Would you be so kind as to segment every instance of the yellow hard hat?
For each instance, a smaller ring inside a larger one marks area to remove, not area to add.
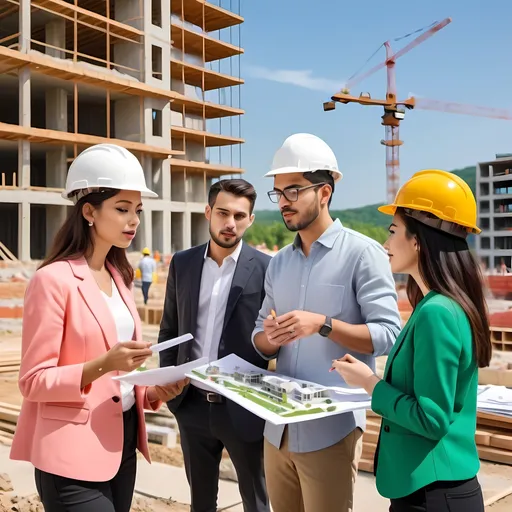
[[[142,250],[142,254],[145,255],[150,255],[151,253],[150,249],[147,247],[146,247]]]
[[[377,208],[383,213],[389,215],[394,215],[397,208],[403,208],[418,213],[422,212],[427,214],[431,221],[426,223],[425,218],[421,219],[425,223],[444,231],[453,231],[442,222],[438,222],[431,217],[434,216],[443,221],[461,226],[468,233],[480,234],[481,232],[477,225],[477,207],[475,198],[468,184],[458,176],[452,173],[435,169],[427,169],[415,173],[399,190],[393,204]]]

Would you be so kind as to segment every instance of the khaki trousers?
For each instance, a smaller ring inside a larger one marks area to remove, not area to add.
[[[305,453],[292,453],[288,451],[288,429],[285,428],[280,450],[265,440],[264,448],[264,460],[267,488],[273,512],[353,512],[353,495],[358,466],[362,451],[362,432],[358,427],[339,442],[332,446],[321,450]]]

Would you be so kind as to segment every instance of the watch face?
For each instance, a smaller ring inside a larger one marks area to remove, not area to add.
[[[323,325],[319,332],[322,336],[328,336],[332,329],[331,328],[331,327],[327,325]]]

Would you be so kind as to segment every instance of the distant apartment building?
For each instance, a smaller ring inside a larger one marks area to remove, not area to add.
[[[241,146],[240,65],[240,32],[243,19],[239,14],[240,0],[0,0],[0,239],[20,260],[43,259],[58,228],[64,220],[69,204],[61,196],[69,166],[80,152],[91,145],[108,141],[124,146],[135,154],[143,166],[148,186],[160,195],[157,199],[146,200],[140,228],[132,249],[138,250],[145,246],[166,254],[203,242],[209,237],[203,209],[209,185],[217,178],[241,175]]]
[[[477,164],[476,192],[479,216],[479,226],[482,230],[481,236],[476,237],[476,249],[481,261],[490,272],[501,272],[504,264],[510,273],[512,265],[512,155],[496,155],[496,160]]]

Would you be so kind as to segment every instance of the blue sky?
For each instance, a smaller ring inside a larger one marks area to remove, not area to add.
[[[334,112],[323,112],[322,106],[384,41],[396,38],[446,17],[453,17],[451,24],[398,60],[396,68],[398,96],[402,100],[410,94],[446,101],[512,109],[512,75],[510,63],[510,21],[512,17],[512,3],[502,0],[432,0],[425,2],[368,0],[364,2],[347,2],[336,0],[242,0],[243,23],[241,41],[245,51],[241,61],[241,73],[246,82],[242,89],[242,106],[246,112],[242,120],[242,135],[246,141],[242,151],[242,164],[246,171],[245,177],[256,185],[259,196],[256,209],[275,208],[265,195],[272,186],[272,179],[262,177],[269,167],[275,151],[287,136],[296,132],[310,132],[323,138],[334,150],[345,177],[336,189],[333,208],[349,208],[385,201],[385,149],[379,142],[385,135],[381,123],[382,108],[339,104]],[[407,112],[399,130],[404,144],[401,149],[401,183],[422,168],[434,167],[451,170],[495,158],[495,153],[512,152],[512,122],[414,109]],[[382,70],[350,90],[355,95],[367,90],[375,98],[385,98],[386,72]],[[365,70],[385,58],[383,47]],[[391,44],[395,52],[414,38]]]

